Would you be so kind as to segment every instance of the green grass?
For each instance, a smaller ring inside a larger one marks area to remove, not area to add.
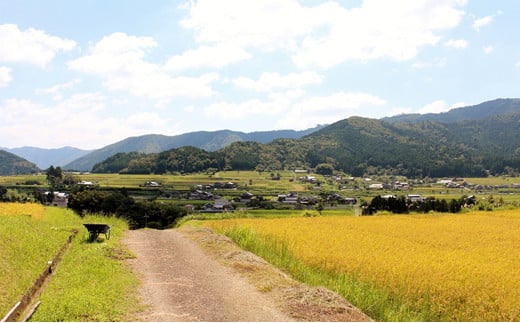
[[[52,259],[71,233],[71,225],[65,225],[67,215],[49,212],[42,219],[38,220],[26,215],[14,216],[8,216],[0,215],[0,287],[0,316],[5,315],[9,310],[20,298],[23,293],[32,285],[34,281],[48,265],[47,262]]]
[[[81,222],[102,222],[112,225],[110,240],[105,240],[103,234],[93,243],[87,242],[88,234],[85,229],[81,230],[77,237],[59,266],[57,272],[41,297],[41,304],[36,313],[31,319],[35,321],[129,321],[140,307],[134,291],[138,284],[137,279],[121,261],[132,256],[121,244],[119,240],[128,227],[126,223],[120,219],[100,217],[86,217]]]
[[[111,241],[107,243],[88,243],[84,240],[79,239],[73,243],[66,258],[62,262],[57,273],[41,297],[41,306],[31,320],[36,321],[125,321],[132,320],[132,315],[140,308],[133,292],[138,283],[137,279],[124,267],[120,260],[129,256],[119,245]]]
[[[379,321],[421,321],[438,320],[438,318],[432,317],[427,305],[421,309],[413,309],[402,300],[390,295],[386,290],[378,289],[351,276],[340,273],[332,272],[309,266],[302,261],[292,256],[287,247],[284,243],[258,235],[250,229],[234,228],[223,233],[231,238],[242,248],[258,255],[275,266],[284,270],[297,280],[311,286],[324,286],[336,292],[370,316]]]
[[[140,309],[136,294],[137,279],[123,263],[122,260],[133,256],[121,246],[119,240],[128,228],[126,222],[120,219],[95,216],[79,217],[70,211],[58,208],[48,207],[43,217],[37,220],[28,216],[0,216],[0,287],[0,316],[4,316],[47,266],[47,261],[52,259],[71,233],[72,229],[78,229],[79,232],[57,268],[55,274],[40,298],[41,304],[31,320],[38,321],[131,321],[135,312]],[[104,234],[96,242],[87,243],[88,233],[82,224],[87,222],[112,224],[110,240],[104,240]]]

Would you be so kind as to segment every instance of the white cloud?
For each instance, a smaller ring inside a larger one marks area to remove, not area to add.
[[[72,142],[80,143],[85,147],[92,147],[100,138],[102,143],[107,139],[97,135],[96,132],[103,121],[96,118],[97,112],[104,107],[104,102],[102,97],[96,94],[78,94],[53,106],[47,106],[33,102],[29,100],[9,99],[0,104],[0,112],[2,116],[0,123],[0,137],[9,138],[12,145],[27,145],[26,138],[32,138],[33,145],[44,147],[59,147],[68,145]]]
[[[303,7],[295,0],[279,1],[274,0],[258,1],[225,0],[221,1],[203,0],[192,4],[189,10],[189,17],[181,21],[181,26],[195,31],[197,42],[204,44],[233,44],[242,48],[253,47],[271,50],[281,48],[289,48],[294,45],[294,37],[301,36],[312,31],[313,27],[321,22],[311,18],[311,11]]]
[[[165,65],[165,69],[174,71],[192,68],[208,67],[213,68],[221,68],[233,63],[234,63],[249,59],[252,56],[243,49],[239,47],[225,44],[220,44],[215,46],[202,46],[194,50],[189,50],[180,55],[176,55],[169,59]]]
[[[7,67],[1,66],[0,67],[0,87],[7,87],[12,80],[11,71],[11,69]]]
[[[31,28],[24,31],[20,30],[17,25],[11,24],[4,24],[0,26],[0,44],[0,61],[20,63],[26,63],[36,65],[42,67],[46,66],[56,55],[59,51],[70,51],[76,47],[76,43],[71,40],[49,35],[43,31]]]
[[[57,84],[53,86],[47,88],[41,89],[36,89],[35,93],[40,93],[52,95],[54,100],[62,100],[63,98],[62,91],[71,89],[76,85],[80,83],[82,81],[79,79],[72,79],[74,80],[65,83]]]
[[[298,89],[304,86],[314,84],[320,84],[323,80],[323,76],[314,72],[291,73],[283,76],[275,72],[263,72],[258,80],[254,80],[246,77],[239,77],[232,80],[232,82],[236,87],[263,92],[269,92],[280,89]]]
[[[229,121],[230,120],[238,120],[244,118],[249,118],[257,116],[275,115],[281,112],[286,107],[279,102],[274,101],[270,102],[264,102],[257,99],[253,99],[244,102],[238,103],[221,102],[210,105],[204,108],[204,113],[206,117]]]
[[[269,93],[268,97],[272,100],[274,101],[285,102],[290,102],[294,100],[304,96],[305,95],[305,91],[301,89],[289,89],[291,90],[282,91],[278,91]]]
[[[465,48],[468,46],[468,42],[465,40],[461,39],[457,39],[457,40],[452,39],[447,41],[443,44],[447,47],[458,48]]]
[[[412,65],[413,68],[420,69],[436,67],[442,67],[446,66],[447,60],[446,58],[438,58],[431,61],[424,62],[418,61],[419,62],[414,62]]]
[[[144,58],[147,50],[156,47],[157,43],[150,37],[139,37],[128,35],[124,33],[114,33],[105,37],[90,49],[90,54],[69,62],[67,66],[71,69],[98,76],[102,78],[105,86],[111,90],[117,90],[128,91],[134,95],[158,99],[164,99],[178,96],[197,97],[209,96],[214,93],[210,85],[219,78],[218,73],[206,74],[196,77],[173,77],[165,71],[161,65],[148,62]]]
[[[169,120],[163,116],[154,113],[140,112],[135,114],[129,113],[116,117],[107,117],[105,113],[107,109],[107,98],[97,93],[78,93],[66,98],[62,101],[47,106],[27,100],[11,99],[0,102],[0,137],[9,139],[11,147],[27,145],[27,138],[32,138],[32,145],[51,148],[61,147],[72,144],[78,148],[91,149],[96,149],[131,136],[139,134],[158,133],[167,133],[171,126]]]
[[[142,113],[138,113],[130,116],[125,120],[125,124],[130,127],[136,129],[144,130],[146,131],[150,131],[150,129],[163,129],[166,124],[167,124],[167,120],[163,117],[162,117],[155,113],[149,112],[144,112]]]
[[[328,68],[347,60],[367,60],[385,58],[396,60],[407,60],[415,57],[421,47],[437,44],[440,38],[439,33],[458,25],[465,13],[458,8],[464,5],[466,1],[426,1],[387,1],[365,0],[360,8],[346,9],[336,2],[326,2],[313,7],[304,7],[294,0],[282,1],[271,0],[261,1],[244,1],[236,0],[220,1],[202,0],[192,4],[189,10],[189,17],[181,22],[182,26],[195,32],[197,42],[201,44],[232,44],[244,48],[254,48],[266,51],[281,50],[286,51],[292,58],[295,64],[301,67],[315,66]]]
[[[326,96],[309,98],[291,105],[284,117],[277,122],[277,128],[305,129],[319,124],[332,123],[354,115],[369,117],[381,114],[373,110],[386,104],[385,100],[373,95],[365,93],[351,93],[339,92]]]
[[[464,107],[468,106],[469,105],[464,102],[459,102],[452,104],[449,108],[449,110],[457,108]]]
[[[399,115],[406,114],[414,113],[413,109],[409,107],[392,107],[385,116],[395,116]]]
[[[480,28],[488,25],[491,24],[494,19],[495,15],[490,15],[477,19],[475,19],[472,25],[473,28],[478,31],[480,30]]]
[[[364,61],[373,59],[388,58],[399,61],[408,60],[415,57],[421,47],[435,45],[441,40],[437,32],[455,27],[461,20],[463,12],[457,9],[455,4],[445,1],[406,1],[397,3],[393,1],[365,1],[360,9],[338,11],[337,20],[332,23],[331,33],[325,37],[307,37],[302,44],[301,51],[295,54],[294,59],[295,63],[300,66],[315,65],[326,68],[346,60],[360,60]]]
[[[494,50],[494,46],[488,45],[490,46],[486,46],[482,48],[485,54],[489,54]]]
[[[376,96],[365,93],[351,93],[339,92],[327,96],[307,98],[296,102],[292,102],[286,97],[281,97],[268,101],[263,101],[256,99],[249,100],[238,103],[222,102],[213,104],[208,106],[203,109],[205,117],[213,119],[236,122],[268,117],[276,120],[273,129],[304,129],[315,126],[317,124],[331,123],[354,115],[373,116],[380,115],[380,111],[372,110],[387,104],[384,100]]]
[[[433,102],[426,105],[417,112],[421,114],[434,113],[439,113],[446,112],[452,109],[465,106],[467,105],[463,102],[458,102],[454,104],[450,105],[449,105],[443,100],[437,100]]]

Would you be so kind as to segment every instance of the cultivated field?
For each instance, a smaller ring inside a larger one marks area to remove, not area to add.
[[[331,274],[323,284],[338,292],[377,320],[516,321],[520,320],[520,255],[520,211],[473,212],[455,215],[424,215],[357,217],[351,216],[296,217],[272,219],[231,219],[200,222],[221,232],[227,232],[246,245],[255,245],[251,240],[266,240],[272,242],[264,245],[272,250],[262,252],[288,254],[308,266]],[[368,287],[356,292],[353,287],[343,286],[354,283]],[[355,293],[376,295],[372,297]]]
[[[343,180],[339,182],[331,178],[316,174],[296,173],[292,171],[259,172],[253,171],[221,171],[214,174],[199,173],[189,174],[142,175],[122,174],[76,174],[72,175],[79,181],[87,181],[97,183],[101,189],[110,190],[124,188],[129,189],[132,196],[148,198],[155,194],[168,193],[172,196],[189,192],[197,185],[213,184],[217,182],[232,182],[238,185],[237,190],[220,190],[216,192],[224,197],[231,198],[246,191],[263,196],[268,199],[276,198],[278,194],[283,194],[293,191],[308,195],[316,195],[329,192],[337,192],[346,197],[354,197],[359,200],[370,201],[373,196],[392,194],[399,195],[416,194],[449,200],[453,198],[457,199],[464,195],[476,195],[478,199],[487,199],[491,195],[515,206],[520,206],[520,188],[512,188],[512,184],[520,184],[520,177],[507,177],[465,178],[466,183],[485,185],[485,189],[477,191],[463,188],[446,188],[443,184],[412,181],[409,189],[399,190],[386,189],[382,190],[367,189],[370,183],[389,182],[396,180],[403,182],[410,181],[403,177],[392,177],[392,181],[387,176],[372,176],[370,180],[359,178],[348,179],[347,175],[342,176]],[[0,186],[21,190],[31,194],[35,188],[48,189],[48,185],[44,174],[38,175],[0,176]],[[313,176],[320,184],[299,181],[299,178],[307,175]],[[148,181],[154,181],[160,183],[161,187],[141,187]],[[280,180],[273,180],[278,174]]]

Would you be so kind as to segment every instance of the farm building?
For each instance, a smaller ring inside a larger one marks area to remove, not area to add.
[[[423,200],[422,196],[418,194],[408,194],[407,197],[409,201],[414,202],[422,202]]]

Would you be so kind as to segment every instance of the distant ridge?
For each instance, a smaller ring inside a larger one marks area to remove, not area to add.
[[[30,161],[36,164],[41,169],[48,169],[51,165],[56,166],[63,166],[89,153],[92,150],[84,150],[68,146],[67,147],[48,149],[33,147],[5,148],[0,148]]]
[[[93,151],[63,166],[63,169],[85,171],[90,171],[94,165],[117,153],[130,152],[154,153],[185,146],[192,146],[209,151],[215,151],[223,148],[235,142],[244,141],[253,141],[261,143],[267,143],[279,138],[297,139],[302,137],[322,128],[324,126],[317,126],[317,127],[301,131],[288,130],[263,131],[247,133],[228,130],[212,131],[202,131],[187,133],[175,136],[168,136],[156,134],[152,134],[127,138],[123,140]]]
[[[464,121],[478,120],[493,116],[520,112],[520,99],[517,98],[513,99],[497,99],[481,103],[476,105],[457,108],[441,113],[415,114],[404,114],[391,117],[382,118],[383,121],[399,123],[413,123],[427,121],[431,121],[443,123],[452,123]]]

